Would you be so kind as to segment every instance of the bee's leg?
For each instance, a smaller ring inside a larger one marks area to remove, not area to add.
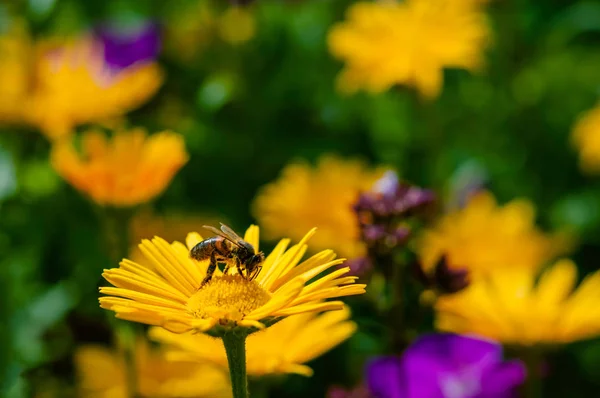
[[[236,256],[234,260],[235,264],[235,267],[239,275],[246,279],[246,276],[244,272],[243,273],[244,269],[243,270],[242,265],[240,259],[237,257]]]
[[[257,277],[260,272],[262,268],[262,265],[259,265],[254,268],[250,274],[248,280],[251,281],[253,280]]]
[[[230,253],[225,259],[225,266],[223,270],[223,274],[226,275],[228,274],[229,270],[231,267],[231,262],[234,261],[234,256]]]
[[[210,263],[207,269],[205,278],[204,279],[201,284],[201,288],[203,286],[210,281],[217,267],[217,262],[215,257],[213,253],[210,258]]]

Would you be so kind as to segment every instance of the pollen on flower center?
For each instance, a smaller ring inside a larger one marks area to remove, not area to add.
[[[190,297],[187,304],[187,308],[190,313],[197,318],[205,319],[208,318],[218,318],[224,320],[238,321],[242,320],[244,316],[267,303],[270,299],[269,293],[264,290],[254,281],[245,280],[241,275],[224,275],[222,276],[214,276],[210,282],[209,282]]]

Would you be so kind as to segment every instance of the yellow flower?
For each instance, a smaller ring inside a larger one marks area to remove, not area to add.
[[[35,88],[30,97],[28,107],[28,118],[30,123],[38,127],[52,139],[59,138],[70,133],[75,126],[86,123],[95,123],[118,117],[144,103],[155,93],[162,83],[162,73],[157,64],[152,62],[138,63],[119,71],[109,70],[104,62],[102,50],[93,40],[83,37],[72,42],[56,45],[45,43],[39,44],[35,75]]]
[[[583,115],[578,121],[573,129],[571,138],[574,145],[579,152],[579,161],[581,169],[588,173],[595,174],[600,173],[600,104]]]
[[[28,95],[31,85],[31,43],[26,31],[24,24],[16,22],[12,25],[10,30],[7,34],[0,36],[0,122],[7,123],[21,123],[24,116],[24,104]]]
[[[536,283],[537,271],[527,267],[497,270],[485,276],[481,275],[475,278],[467,289],[454,295],[444,296],[436,302],[437,315],[436,324],[439,329],[460,333],[472,333],[487,337],[509,344],[527,345],[542,344],[565,343],[600,335],[600,309],[597,304],[600,299],[600,271],[589,275],[582,281],[578,288],[574,289],[577,279],[577,268],[571,260],[560,260],[540,276]]]
[[[314,239],[314,249],[332,248],[342,255],[352,259],[364,255],[365,247],[359,240],[359,231],[358,222],[352,206],[358,198],[359,192],[370,189],[375,181],[384,174],[385,169],[368,170],[362,162],[354,160],[346,160],[332,156],[323,156],[315,168],[304,162],[292,163],[284,168],[279,179],[263,187],[256,198],[253,207],[253,213],[263,227],[268,240],[289,236],[293,239],[299,239],[313,224],[319,228],[319,236]]]
[[[250,335],[246,342],[246,352],[247,374],[251,376],[261,376],[277,374],[293,373],[305,376],[312,376],[313,370],[304,364],[320,356],[349,338],[356,330],[356,324],[349,321],[350,313],[347,307],[340,311],[329,311],[319,316],[315,313],[309,313],[291,316],[266,329]],[[161,328],[151,328],[149,333],[152,339],[166,345],[168,358],[214,363],[224,367],[228,366],[222,340],[211,337],[205,334],[175,334]]]
[[[432,98],[438,95],[442,85],[444,67],[449,67],[475,70],[482,65],[482,54],[490,33],[485,15],[473,1],[464,2],[455,0],[407,0],[402,2],[384,1],[354,3],[347,12],[347,21],[334,26],[329,33],[328,42],[331,53],[347,63],[339,78],[339,87],[346,92],[353,92],[361,88],[373,93],[385,91],[395,84],[414,85],[424,97]]]
[[[146,342],[140,341],[136,345],[134,361],[136,368],[138,394],[146,398],[180,398],[187,397],[226,398],[231,397],[231,391],[228,374],[221,368],[207,362],[202,363],[196,362],[168,361],[161,351],[152,350]],[[75,355],[75,363],[79,381],[77,397],[92,398],[128,398],[127,377],[123,352],[112,351],[104,347],[95,345],[88,345],[77,348]]]
[[[281,240],[262,264],[262,270],[254,280],[249,281],[239,275],[233,266],[227,275],[217,269],[210,281],[202,286],[209,261],[198,262],[190,257],[189,250],[204,239],[197,233],[190,233],[186,239],[187,247],[179,242],[169,243],[158,237],[150,240],[143,240],[140,247],[146,257],[146,263],[138,264],[126,259],[120,263],[120,268],[105,270],[103,277],[116,287],[102,287],[99,291],[110,296],[100,298],[101,308],[115,311],[118,318],[163,327],[175,333],[181,333],[192,330],[207,331],[217,325],[228,328],[236,326],[261,329],[274,320],[295,314],[344,308],[341,301],[321,302],[325,299],[365,293],[363,284],[355,284],[356,277],[344,276],[350,270],[347,266],[307,283],[322,273],[343,262],[330,250],[323,251],[300,263],[300,261],[307,249],[306,243],[315,232],[314,228],[297,244],[288,249],[289,239]],[[246,232],[244,239],[258,250],[259,230],[258,226],[251,226]]]
[[[498,206],[492,194],[485,192],[472,197],[465,208],[447,214],[432,229],[425,231],[418,243],[418,252],[425,271],[430,272],[443,255],[446,255],[450,267],[466,268],[472,271],[491,271],[497,268],[521,268],[536,269],[561,252],[566,250],[566,244],[559,239],[544,235],[534,224],[535,212],[533,205],[527,200],[514,200],[503,206]]]
[[[127,132],[116,132],[109,142],[103,133],[95,131],[89,131],[84,134],[82,140],[83,157],[79,154],[70,140],[61,140],[53,145],[51,159],[53,166],[61,176],[77,189],[87,195],[100,205],[131,206],[149,201],[164,191],[176,173],[188,160],[182,136],[169,132],[163,132],[147,137],[143,129],[135,129]]]
[[[254,16],[247,8],[237,7],[229,7],[220,17],[218,24],[219,33],[223,41],[233,44],[239,44],[250,40],[254,35],[256,30]]]

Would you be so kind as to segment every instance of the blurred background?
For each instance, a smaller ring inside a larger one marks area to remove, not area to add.
[[[131,205],[132,222],[116,226],[128,236],[127,248],[157,234],[168,240],[183,240],[187,232],[222,221],[241,231],[269,211],[255,199],[290,163],[303,162],[316,168],[324,154],[340,161],[355,159],[366,169],[392,168],[403,179],[437,193],[437,217],[462,207],[469,194],[483,188],[493,193],[500,205],[524,197],[536,207],[535,222],[540,229],[568,234],[571,257],[578,265],[580,279],[600,266],[600,181],[594,170],[594,139],[579,145],[572,131],[597,102],[600,85],[600,1],[527,1],[521,0],[461,1],[461,7],[477,7],[487,33],[478,49],[479,65],[440,60],[440,90],[424,91],[410,79],[348,93],[339,77],[347,58],[332,37],[332,29],[349,18],[346,12],[354,2],[345,0],[245,1],[234,2],[199,0],[146,1],[128,0],[14,0],[0,3],[0,310],[2,316],[0,358],[2,397],[77,397],[77,371],[73,358],[78,347],[91,343],[109,346],[113,340],[110,318],[97,302],[102,270],[119,265],[112,252],[108,212],[122,212],[121,204],[93,197],[61,164],[55,149],[67,139],[77,142],[92,127],[104,132],[141,127],[152,133],[170,130],[183,137],[188,158],[179,160],[163,189]],[[351,388],[361,383],[363,364],[367,357],[385,352],[372,298],[349,298],[358,330],[348,341],[309,364],[316,372],[310,380],[296,374],[273,382],[272,397],[324,396],[333,385]],[[600,391],[600,341],[591,337],[550,350],[544,365],[544,397],[589,397]],[[88,90],[77,66],[100,57],[107,69],[94,70],[97,88]],[[82,57],[62,46],[85,37],[103,45],[87,44]],[[587,122],[588,135],[600,135],[600,120]],[[382,50],[384,59],[402,52],[404,44]],[[319,203],[323,214],[347,203]],[[450,24],[437,34],[441,40],[455,32]],[[151,160],[176,156],[166,150]],[[589,163],[582,159],[585,148],[591,151]],[[306,213],[319,226],[319,214]],[[267,231],[268,240],[283,237]]]

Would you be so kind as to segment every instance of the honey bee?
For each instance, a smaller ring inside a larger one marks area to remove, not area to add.
[[[265,257],[263,252],[256,252],[255,248],[236,234],[231,228],[221,223],[221,229],[219,230],[211,226],[202,226],[218,235],[217,236],[201,241],[192,248],[189,255],[194,259],[200,261],[210,258],[210,263],[207,269],[206,275],[201,285],[201,287],[211,280],[219,262],[227,264],[223,271],[225,275],[231,266],[235,266],[239,274],[245,279],[249,281],[253,280],[260,272]]]

